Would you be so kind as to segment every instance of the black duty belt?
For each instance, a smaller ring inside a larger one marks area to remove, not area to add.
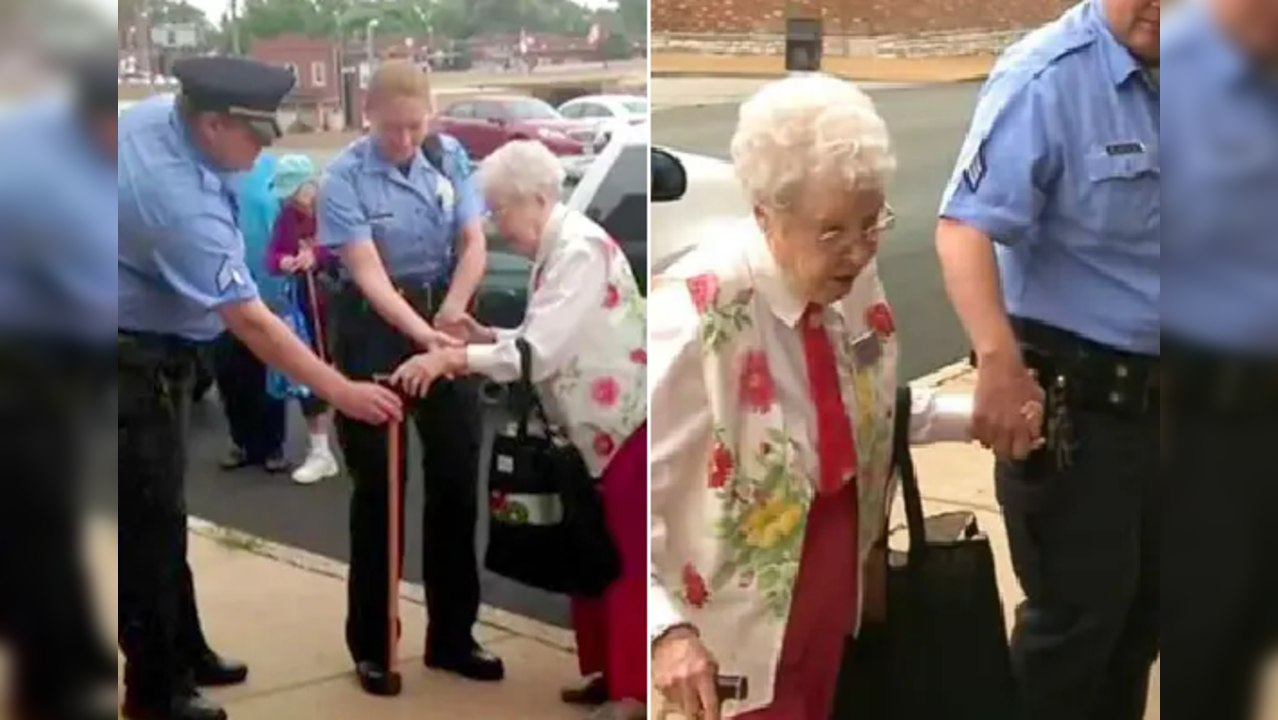
[[[447,295],[448,289],[447,283],[412,277],[392,277],[392,284],[417,312],[430,320],[438,310]],[[353,281],[343,280],[337,288],[338,303],[358,303],[364,310],[372,310],[362,292]]]
[[[1159,413],[1162,383],[1159,357],[1128,352],[1097,343],[1070,332],[1034,321],[1014,319],[1013,326],[1021,342],[1026,364],[1036,372],[1046,391],[1068,396],[1069,405],[1077,408],[1129,416],[1140,416]]]
[[[1248,354],[1222,351],[1164,333],[1162,344],[1166,362],[1166,382],[1170,399],[1179,408],[1228,416],[1278,416],[1278,353],[1267,355],[1262,353]]]

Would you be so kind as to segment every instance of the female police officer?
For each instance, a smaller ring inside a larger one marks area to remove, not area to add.
[[[126,657],[124,714],[133,720],[225,720],[225,712],[201,699],[189,685],[235,684],[247,679],[246,667],[223,660],[209,649],[200,626],[186,553],[186,522],[184,496],[185,427],[200,345],[216,338],[226,327],[263,359],[314,390],[341,411],[371,424],[400,417],[399,398],[376,385],[352,383],[322,362],[260,301],[245,262],[243,240],[236,226],[236,200],[227,188],[231,174],[251,168],[262,149],[280,134],[273,115],[294,81],[284,70],[237,58],[213,57],[183,61],[174,70],[183,87],[179,98],[157,96],[121,115],[118,136],[118,378],[119,386],[118,459],[120,529],[119,566],[120,640]]]
[[[486,256],[478,196],[468,180],[468,162],[458,142],[442,135],[427,142],[443,151],[431,160],[420,149],[428,134],[431,99],[427,77],[410,62],[394,61],[382,65],[372,78],[367,104],[373,132],[344,150],[330,165],[321,185],[318,215],[320,243],[340,252],[347,286],[334,299],[332,313],[333,356],[343,371],[356,378],[391,372],[416,350],[458,343],[440,331],[459,324],[485,270]],[[481,650],[472,637],[480,600],[475,542],[477,445],[475,391],[471,384],[457,381],[439,383],[412,411],[427,455],[423,569],[430,622],[426,665],[477,680],[498,681],[505,675],[501,662]],[[388,468],[386,431],[345,417],[338,421],[339,439],[355,486],[351,511],[351,553],[347,642],[365,691],[387,696],[399,690],[388,678],[387,591],[388,560],[386,503]]]

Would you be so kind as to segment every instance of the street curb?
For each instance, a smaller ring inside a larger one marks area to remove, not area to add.
[[[345,581],[348,576],[348,565],[316,554],[270,541],[193,517],[188,520],[188,529],[191,533],[222,545],[289,566],[308,573]],[[576,653],[573,632],[485,605],[480,610],[480,625],[517,637],[533,641],[565,653]],[[402,600],[425,608],[425,589],[420,584],[402,583],[400,596]]]

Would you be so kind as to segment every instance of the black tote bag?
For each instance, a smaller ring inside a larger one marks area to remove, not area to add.
[[[864,626],[860,637],[848,644],[833,720],[934,720],[947,717],[962,720],[1014,720],[1017,712],[1003,604],[998,585],[993,547],[972,512],[955,512],[926,517],[910,445],[911,389],[898,390],[895,459],[906,509],[910,548],[907,553],[887,552],[887,622]]]
[[[576,597],[597,597],[621,575],[621,559],[606,523],[602,497],[595,479],[590,475],[578,450],[549,422],[531,380],[531,351],[525,340],[518,340],[523,377],[509,395],[515,428],[497,433],[490,462],[490,523],[485,565],[492,572],[533,588]]]

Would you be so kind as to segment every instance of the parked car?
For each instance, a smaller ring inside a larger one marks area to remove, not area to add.
[[[649,149],[646,131],[620,133],[579,179],[569,176],[567,185],[571,192],[566,203],[595,220],[619,243],[630,262],[642,292],[647,292],[648,240]],[[501,327],[516,327],[522,322],[528,299],[527,292],[532,261],[507,249],[502,239],[490,232],[488,271],[478,294],[476,312],[478,318],[486,324]]]
[[[663,148],[652,148],[652,176],[651,237],[652,271],[655,276],[670,266],[697,244],[714,235],[721,224],[750,217],[751,210],[730,163],[716,158],[678,152]]]
[[[595,129],[591,123],[564,118],[554,107],[539,99],[522,96],[493,96],[462,101],[450,106],[437,116],[437,123],[440,130],[456,137],[465,146],[471,157],[477,160],[484,158],[509,141],[523,139],[539,140],[557,156],[574,156],[586,153],[595,139]]]
[[[616,130],[627,125],[637,126],[649,122],[650,110],[648,99],[642,96],[630,95],[594,95],[576,98],[565,103],[559,107],[559,111],[565,118],[589,122],[594,124],[596,135],[596,142],[605,145]]]

